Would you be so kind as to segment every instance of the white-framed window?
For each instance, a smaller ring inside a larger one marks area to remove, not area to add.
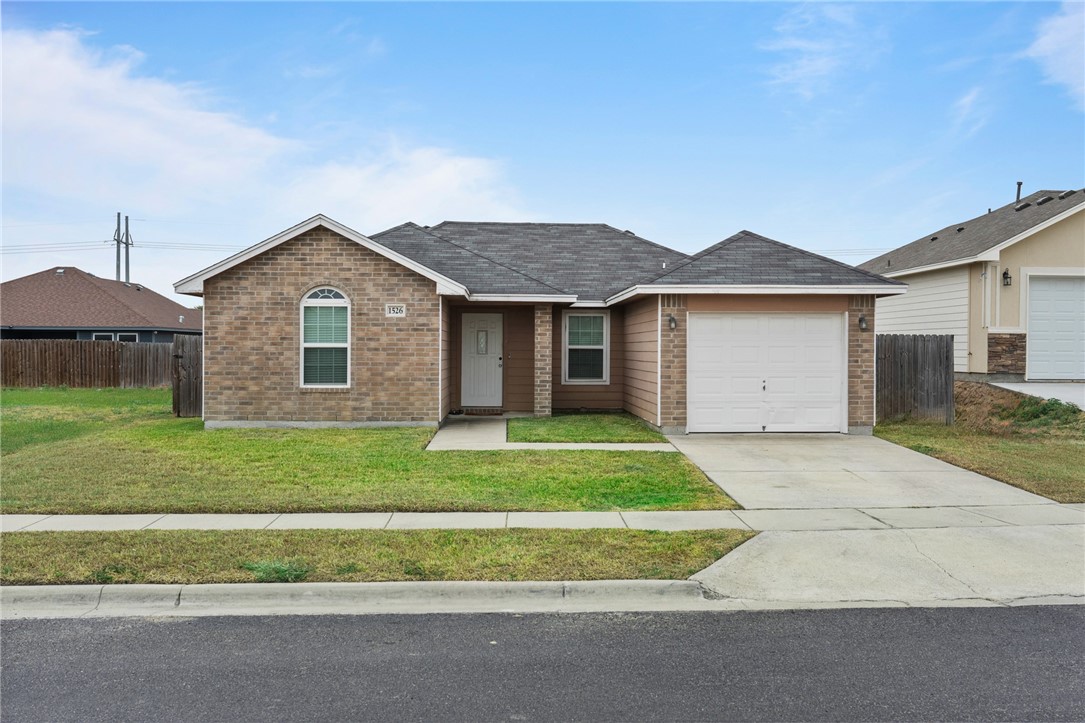
[[[349,301],[342,292],[330,287],[320,287],[307,293],[301,302],[301,385],[305,387],[349,387],[350,351],[349,325],[350,313]]]
[[[564,384],[609,384],[609,311],[566,310],[563,314],[562,334],[563,344],[562,379]]]
[[[102,333],[96,332],[92,334],[92,340],[99,341],[114,341],[114,335],[112,332],[108,332]]]
[[[126,333],[118,332],[116,337],[117,341],[124,342],[138,342],[139,338],[138,333]]]

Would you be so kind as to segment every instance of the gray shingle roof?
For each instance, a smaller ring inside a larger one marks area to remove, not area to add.
[[[967,221],[953,224],[861,264],[859,268],[883,274],[972,258],[1082,203],[1085,199],[1085,192],[1042,190],[1025,197],[1019,202],[1009,204]],[[1021,210],[1014,210],[1027,203]],[[1070,193],[1063,199],[1059,196]]]
[[[652,280],[651,285],[822,285],[901,284],[877,275],[819,255],[793,247],[748,231],[742,231],[693,256],[687,261]]]
[[[581,300],[600,301],[632,285],[650,280],[660,273],[665,262],[668,267],[689,257],[682,253],[604,224],[506,223],[444,222],[427,231],[497,263],[517,270],[548,285],[579,296]]]
[[[521,272],[482,256],[475,252],[433,234],[413,223],[407,223],[371,236],[369,238],[437,272],[466,286],[474,294],[532,294],[545,295],[566,294],[564,290],[546,284]]]

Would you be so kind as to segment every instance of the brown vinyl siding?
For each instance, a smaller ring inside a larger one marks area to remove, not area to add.
[[[624,306],[624,408],[629,412],[655,425],[658,420],[658,368],[659,300],[658,296],[651,296]]]
[[[461,345],[462,313],[501,313],[503,317],[503,376],[502,380],[503,396],[502,408],[506,411],[532,412],[534,403],[534,306],[493,306],[472,304],[452,307],[450,311],[451,326],[449,335],[450,375],[450,397],[452,410],[461,408],[461,361],[462,349]]]
[[[553,382],[552,409],[578,409],[619,410],[623,408],[625,379],[624,366],[624,311],[620,308],[609,309],[610,321],[610,375],[609,384],[562,384],[562,368],[564,364],[563,341],[564,327],[562,317],[563,308],[555,308],[553,314]]]

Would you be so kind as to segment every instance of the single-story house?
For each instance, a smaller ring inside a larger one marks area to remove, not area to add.
[[[959,377],[998,380],[1085,380],[1085,192],[1042,190],[977,217],[951,225],[861,264],[860,268],[909,284],[907,296],[879,298],[877,306],[880,333],[954,334],[954,365]]]
[[[603,224],[445,222],[431,228],[408,223],[368,237],[320,214],[175,284],[175,291],[204,297],[204,418],[207,426],[439,424],[451,413],[523,412],[546,417],[554,410],[626,410],[665,430],[697,432],[870,431],[874,422],[874,349],[875,297],[903,293],[907,285],[744,231],[691,256]]]
[[[201,310],[187,308],[139,284],[101,278],[71,266],[52,268],[0,284],[0,339],[67,339],[170,343],[176,334],[200,335],[202,327]]]

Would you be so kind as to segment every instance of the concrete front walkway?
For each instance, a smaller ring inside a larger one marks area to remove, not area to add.
[[[507,419],[503,417],[480,417],[463,416],[449,418],[435,435],[426,449],[433,451],[466,450],[565,450],[587,449],[619,451],[652,451],[675,452],[676,450],[669,442],[659,443],[512,443],[507,441]]]

